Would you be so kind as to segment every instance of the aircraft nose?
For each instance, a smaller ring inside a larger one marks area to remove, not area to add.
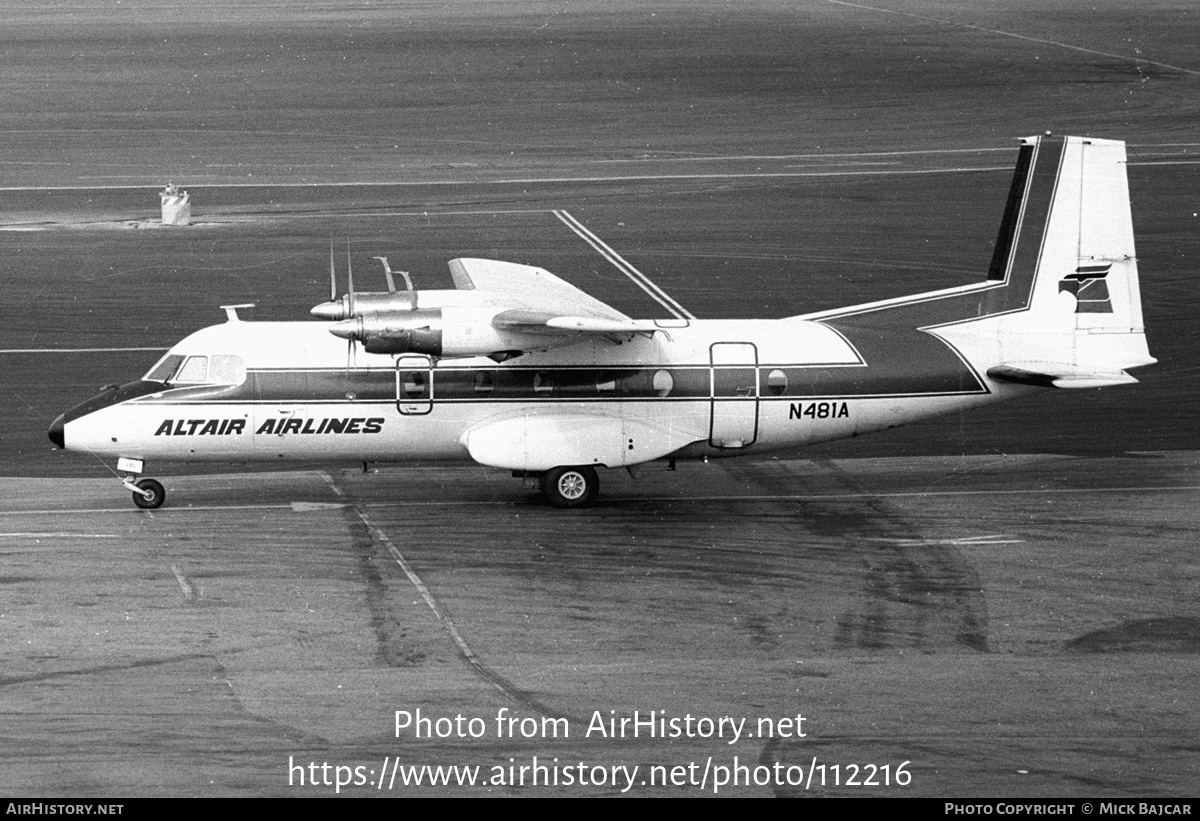
[[[60,414],[52,423],[49,429],[49,437],[58,449],[65,449],[65,440],[64,431],[65,423],[63,414]]]

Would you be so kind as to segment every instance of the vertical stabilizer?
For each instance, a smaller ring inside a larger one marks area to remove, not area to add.
[[[1024,140],[988,278],[1005,286],[985,293],[975,334],[995,325],[1003,365],[992,376],[1028,371],[1039,375],[1043,383],[1066,387],[1133,381],[1123,370],[1153,363],[1145,342],[1126,168],[1125,143],[1118,141],[1047,135]]]

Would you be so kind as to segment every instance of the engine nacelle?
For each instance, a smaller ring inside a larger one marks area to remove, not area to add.
[[[343,320],[350,319],[357,315],[388,312],[412,311],[415,296],[412,292],[402,291],[390,292],[359,292],[352,297],[347,295],[313,307],[309,313],[319,318],[329,320]],[[351,311],[351,300],[354,306]]]
[[[336,336],[358,342],[370,353],[391,355],[409,353],[429,355],[434,357],[509,356],[516,352],[545,349],[564,340],[555,335],[529,334],[493,326],[492,320],[498,312],[495,308],[447,307],[360,315],[334,324],[329,331]]]
[[[428,310],[406,311],[360,314],[334,324],[329,331],[336,336],[360,343],[368,353],[389,354],[414,353],[435,356],[443,356],[442,310],[438,309]]]

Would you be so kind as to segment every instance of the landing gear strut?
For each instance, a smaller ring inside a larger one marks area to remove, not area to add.
[[[579,466],[575,467],[557,467],[544,474],[541,478],[541,489],[548,502],[554,507],[563,508],[583,507],[593,501],[598,496],[599,484],[596,470],[590,466]]]
[[[118,470],[126,473],[122,480],[122,485],[131,491],[134,503],[138,508],[151,510],[161,507],[165,500],[165,490],[162,484],[152,479],[135,479],[142,472],[144,465],[144,460],[122,457],[118,461]]]

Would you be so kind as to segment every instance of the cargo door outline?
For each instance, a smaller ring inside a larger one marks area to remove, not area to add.
[[[710,345],[710,395],[711,409],[709,445],[723,449],[745,448],[757,440],[759,395],[757,349],[753,343],[723,342]]]
[[[432,357],[423,355],[407,354],[396,357],[396,403],[398,412],[403,415],[425,415],[432,411],[434,394]]]

